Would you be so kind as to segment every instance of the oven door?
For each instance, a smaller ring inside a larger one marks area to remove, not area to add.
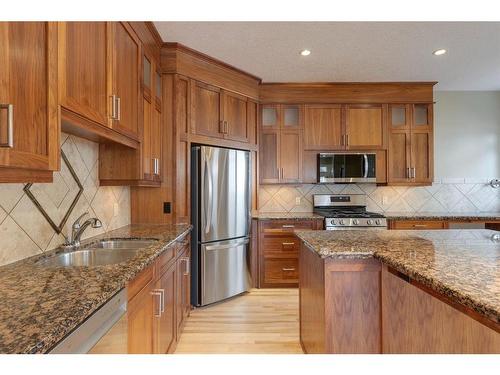
[[[372,153],[320,153],[318,156],[318,181],[321,183],[376,183],[376,154]]]

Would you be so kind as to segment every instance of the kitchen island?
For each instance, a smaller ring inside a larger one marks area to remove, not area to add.
[[[500,240],[497,232],[488,230],[379,231],[305,231],[296,233],[301,240],[300,259],[300,329],[301,343],[306,353],[500,353]]]

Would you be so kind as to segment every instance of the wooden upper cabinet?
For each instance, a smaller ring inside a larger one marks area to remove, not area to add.
[[[281,121],[280,106],[278,105],[272,105],[266,104],[261,106],[261,121],[260,121],[262,129],[279,129]]]
[[[304,143],[304,149],[309,150],[340,150],[344,148],[343,143],[342,109],[340,105],[305,105],[304,135],[303,139]]]
[[[389,106],[389,139],[388,162],[388,184],[421,185],[431,184],[433,179],[433,117],[432,104],[423,104],[393,105]]]
[[[247,122],[249,139],[249,143],[254,145],[258,144],[258,103],[252,100],[248,100],[247,105]]]
[[[221,116],[221,90],[217,87],[194,81],[192,87],[192,113],[193,129],[195,134],[200,135],[218,138],[223,138],[224,134],[223,135]]]
[[[112,65],[113,69],[112,92],[116,101],[112,105],[114,108],[112,112],[113,117],[112,128],[133,138],[138,138],[139,127],[140,85],[139,75],[142,59],[141,43],[136,34],[128,24],[123,22],[114,22],[112,25]]]
[[[247,120],[247,98],[243,96],[225,91],[223,91],[222,100],[222,119],[223,123],[222,130],[224,134],[224,138],[241,142],[249,142],[249,132]]]
[[[281,171],[280,182],[287,183],[298,183],[302,181],[302,139],[300,130],[282,130],[280,136],[280,144],[279,148],[280,154],[280,163]]]
[[[386,130],[385,118],[386,106],[382,105],[345,105],[345,145],[347,149],[353,149],[360,150],[364,149],[371,150],[384,148],[385,144],[385,136]]]
[[[63,108],[104,126],[111,126],[109,112],[111,106],[110,102],[111,88],[111,50],[109,46],[112,26],[111,22],[58,22],[58,36],[59,42],[58,51],[59,74],[58,78],[59,86],[59,103]]]
[[[57,27],[55,23],[39,22],[0,22],[0,166],[9,168],[0,168],[0,182],[33,182],[33,180],[50,181],[52,177],[51,171],[59,168],[59,143],[60,133],[57,112],[57,80]],[[27,169],[41,171],[39,176],[31,175],[28,180],[19,173],[13,171],[18,169]]]
[[[264,184],[269,183],[279,183],[281,175],[280,156],[279,147],[280,149],[280,131],[273,129],[263,129],[260,133],[259,155],[260,159],[259,168],[260,182]]]
[[[282,113],[281,118],[282,119],[281,126],[282,129],[290,130],[294,130],[301,129],[303,125],[303,109],[302,105],[288,104],[290,105],[282,105],[281,108]]]

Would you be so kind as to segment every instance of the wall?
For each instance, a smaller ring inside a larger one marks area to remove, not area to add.
[[[434,124],[435,132],[435,181],[431,187],[379,187],[370,184],[348,185],[262,185],[259,190],[259,210],[263,212],[279,212],[286,211],[307,212],[312,211],[312,194],[348,193],[367,193],[368,210],[378,212],[471,212],[469,213],[500,211],[500,189],[494,189],[487,183],[493,178],[500,178],[500,92],[435,92],[436,99]],[[297,197],[301,202],[297,204]]]
[[[440,178],[484,178],[488,179],[500,177],[500,92],[496,91],[484,92],[435,92],[435,103],[435,177]]]
[[[93,217],[97,217],[103,222],[103,227],[99,229],[88,228],[81,238],[85,238],[126,225],[130,224],[130,189],[126,187],[100,187],[98,177],[98,144],[90,141],[63,133],[61,137],[61,146],[84,189],[65,226],[62,233],[68,235],[71,231],[71,225],[78,216],[87,211]],[[0,184],[0,266],[55,248],[64,242],[64,236],[56,233],[38,209],[23,191],[24,184]],[[41,198],[40,203],[55,216],[63,217],[66,212],[57,212],[63,209],[63,203],[71,192],[74,185],[62,160],[62,171],[54,173],[54,181],[50,184],[34,184],[37,196]]]

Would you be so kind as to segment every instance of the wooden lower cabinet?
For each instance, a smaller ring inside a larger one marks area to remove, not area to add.
[[[171,352],[175,348],[176,336],[176,322],[175,318],[176,308],[176,285],[177,265],[173,262],[168,269],[156,282],[154,290],[157,302],[155,308],[155,326],[154,331],[156,337],[154,351],[157,355]]]
[[[128,353],[135,354],[162,354],[174,352],[191,307],[190,302],[190,277],[189,273],[190,255],[189,239],[185,238],[177,241],[163,252],[154,263],[143,271],[127,285],[129,298],[127,315],[128,327]]]
[[[401,277],[387,266],[383,266],[382,275],[382,334],[383,352],[392,354],[399,353],[415,354],[434,353],[500,353],[500,326],[496,325],[496,330],[485,325],[470,316],[471,312],[460,310],[443,301],[440,297],[431,294]]]
[[[437,220],[389,220],[388,229],[412,230],[423,230],[444,229],[448,229],[449,224],[447,221]]]
[[[289,219],[287,220],[259,220],[258,230],[258,234],[251,234],[258,236],[259,270],[259,288],[286,287],[297,287],[299,280],[299,262],[298,258],[300,245],[300,241],[294,234],[294,230],[317,230],[323,228],[323,219],[293,220]]]

